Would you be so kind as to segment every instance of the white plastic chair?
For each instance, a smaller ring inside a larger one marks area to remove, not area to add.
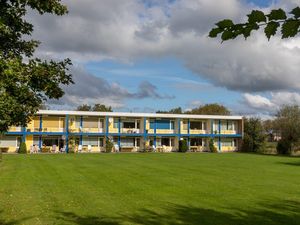
[[[82,144],[81,146],[80,144],[78,147],[78,152],[82,152],[83,148]]]
[[[92,146],[90,145],[88,145],[88,152],[91,152],[92,150]]]

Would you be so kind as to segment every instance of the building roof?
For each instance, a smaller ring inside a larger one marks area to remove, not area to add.
[[[120,112],[102,112],[80,111],[73,111],[51,110],[41,110],[36,114],[41,115],[65,115],[86,116],[102,116],[123,117],[133,117],[138,118],[136,117],[157,118],[167,118],[198,119],[225,119],[236,120],[240,120],[244,117],[240,116],[233,116],[211,115],[204,115],[182,114],[173,114],[151,113],[142,113]]]

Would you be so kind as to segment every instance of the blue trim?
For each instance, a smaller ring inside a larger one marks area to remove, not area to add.
[[[41,150],[42,144],[42,136],[39,136],[39,147]]]
[[[214,132],[213,128],[214,124],[214,120],[212,118],[211,121],[211,137],[213,137],[215,135]]]
[[[144,135],[144,140],[147,140],[147,136],[146,127],[146,117],[144,117],[144,130],[143,137]]]
[[[80,119],[80,126],[82,130],[83,127],[83,116],[81,116]]]
[[[81,135],[80,134],[79,145],[82,145],[83,140],[83,136]]]
[[[40,115],[40,119],[39,130],[41,133],[43,126],[43,117],[44,116]]]
[[[181,119],[178,119],[178,138],[180,138],[181,132]]]
[[[109,131],[109,119],[107,115],[105,118],[106,121],[105,124],[106,122],[105,127],[105,136],[108,137]]]
[[[25,143],[26,141],[26,128],[24,127],[22,127],[21,130],[23,134],[22,135],[22,142]]]
[[[66,136],[65,140],[66,144],[65,142],[66,146],[66,153],[70,152],[69,151],[69,115],[66,115],[65,122],[66,120],[65,125],[66,123],[66,129],[65,136]]]

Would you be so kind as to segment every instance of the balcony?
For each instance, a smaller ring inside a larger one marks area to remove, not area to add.
[[[9,132],[21,132],[21,127],[17,127],[13,126],[14,127],[10,127],[8,131]]]
[[[29,129],[26,130],[29,132],[64,132],[64,128],[54,127],[48,127],[46,128],[34,128],[33,130]]]
[[[103,133],[104,131],[104,129],[102,128],[86,128],[82,127],[84,128],[69,128],[69,132],[74,133]]]
[[[140,129],[136,128],[122,128],[121,131],[121,133],[133,134],[137,133],[136,134],[142,133]]]

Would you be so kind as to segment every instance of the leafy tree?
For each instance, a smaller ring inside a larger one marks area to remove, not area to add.
[[[182,114],[183,112],[182,108],[181,107],[177,107],[177,108],[170,109],[169,111],[160,111],[160,110],[155,113],[173,114]]]
[[[95,104],[92,109],[92,111],[103,112],[111,112],[113,111],[111,106],[106,106],[102,104]]]
[[[235,24],[231,19],[225,19],[216,23],[216,27],[211,30],[208,37],[215,38],[220,34],[222,41],[226,41],[237,37],[242,35],[246,39],[250,36],[252,31],[257,30],[264,26],[264,32],[267,38],[269,39],[276,34],[279,29],[281,34],[282,39],[296,36],[300,31],[300,8],[296,6],[291,12],[287,13],[281,8],[277,9],[273,9],[268,15],[263,12],[258,10],[254,10],[248,15],[248,21],[244,23],[239,23]]]
[[[179,152],[187,152],[188,148],[188,145],[186,140],[184,139],[182,140],[180,140],[179,143]]]
[[[186,112],[189,114],[209,115],[230,115],[230,111],[224,106],[219,104],[205,104],[207,105],[200,106],[197,108],[191,109],[193,110]]]
[[[244,118],[244,137],[242,147],[242,151],[247,152],[260,152],[264,149],[265,143],[265,134],[261,119],[259,118]]]
[[[68,72],[68,67],[72,62],[68,59],[59,62],[52,60],[48,61],[33,57],[33,54],[40,43],[35,40],[30,40],[29,38],[33,31],[33,25],[26,20],[27,10],[31,9],[36,11],[42,15],[46,13],[61,15],[67,13],[67,9],[65,5],[61,4],[60,0],[43,1],[35,0],[2,0],[0,3],[0,79],[0,132],[6,132],[10,126],[25,126],[32,116],[37,112],[39,108],[46,99],[58,99],[64,95],[61,85],[67,85],[73,83],[72,77]]]
[[[85,104],[78,106],[76,110],[79,111],[92,111],[92,106]]]
[[[212,153],[217,153],[218,151],[215,145],[214,144],[214,139],[212,138],[210,138],[209,143],[209,148]]]
[[[295,149],[299,146],[300,138],[300,107],[296,105],[286,105],[281,108],[278,112],[276,116],[276,122],[277,128],[280,132],[281,136],[281,140],[282,140],[277,147],[277,149],[279,149],[279,153],[284,153],[282,152],[288,153],[292,153],[294,149]],[[284,149],[280,149],[283,145],[283,148],[288,148],[288,152]]]
[[[18,153],[23,154],[27,154],[27,147],[25,142],[22,142],[20,145]]]
[[[113,111],[111,106],[107,106],[102,104],[96,104],[93,106],[85,104],[84,104],[80,106],[78,106],[76,110],[79,111],[87,111],[104,112],[111,112]]]

